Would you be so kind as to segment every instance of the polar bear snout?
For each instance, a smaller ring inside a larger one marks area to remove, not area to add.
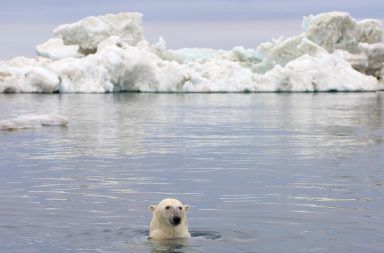
[[[179,215],[175,215],[175,217],[174,215],[170,221],[171,224],[176,226],[180,224],[181,220],[181,217]]]
[[[181,205],[179,206],[174,207],[170,206],[166,206],[165,211],[167,213],[168,213],[170,225],[171,224],[175,226],[179,225],[181,223],[183,216],[183,209]]]

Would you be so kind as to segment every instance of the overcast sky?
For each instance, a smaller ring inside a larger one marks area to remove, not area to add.
[[[52,30],[60,24],[73,22],[86,16],[122,12],[140,12],[144,14],[144,27],[146,37],[151,41],[155,41],[160,36],[164,36],[169,48],[194,47],[231,48],[237,45],[255,48],[259,43],[281,35],[290,36],[301,32],[301,24],[302,16],[335,10],[349,12],[355,19],[372,18],[384,20],[384,0],[367,0],[361,1],[351,0],[347,1],[323,0],[270,0],[266,1],[250,0],[138,0],[67,0],[63,1],[45,0],[0,0],[0,29],[2,33],[0,40],[0,59],[5,59],[19,55],[34,56],[34,45],[43,42],[52,36]]]

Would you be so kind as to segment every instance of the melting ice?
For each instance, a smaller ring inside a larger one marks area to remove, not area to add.
[[[256,49],[248,49],[241,47],[235,47],[231,51],[199,48],[187,48],[176,50],[167,49],[165,40],[161,38],[157,43],[150,43],[145,39],[142,24],[142,15],[138,13],[127,13],[111,14],[95,17],[88,17],[72,24],[61,25],[54,30],[54,37],[46,42],[36,46],[37,57],[32,59],[23,57],[19,57],[6,61],[0,62],[0,93],[34,92],[97,93],[131,91],[156,92],[284,92],[347,91],[373,91],[384,89],[383,79],[384,75],[384,50],[382,25],[380,21],[371,19],[357,21],[348,14],[340,12],[331,12],[312,16],[304,17],[303,24],[304,31],[299,35],[288,38],[281,38],[260,44]]]

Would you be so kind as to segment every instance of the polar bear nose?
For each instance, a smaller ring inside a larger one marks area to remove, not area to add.
[[[181,221],[181,217],[179,216],[174,216],[172,219],[172,224],[175,225],[179,225]]]

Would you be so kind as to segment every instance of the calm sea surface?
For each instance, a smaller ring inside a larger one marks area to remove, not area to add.
[[[0,253],[123,252],[204,252],[224,253],[251,252],[370,252],[384,253],[384,93],[373,93],[264,94],[76,94],[52,95],[20,94],[0,95],[0,120],[30,113],[58,113],[68,118],[70,126],[0,132]],[[148,206],[166,197],[177,198],[192,206],[189,214],[190,230],[193,236],[189,241],[172,241],[160,244],[147,240],[148,228],[151,216]]]

